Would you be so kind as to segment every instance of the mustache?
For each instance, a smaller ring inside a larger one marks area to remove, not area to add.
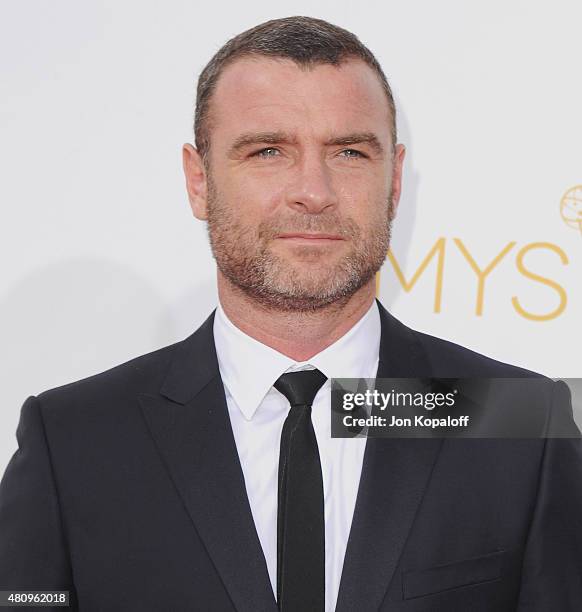
[[[357,238],[360,234],[360,230],[357,224],[350,218],[341,218],[336,214],[330,215],[325,217],[308,214],[303,215],[299,214],[294,216],[283,219],[269,220],[265,220],[259,224],[258,231],[259,238],[267,240],[272,239],[276,236],[283,233],[321,233],[337,235],[345,239],[352,238]]]

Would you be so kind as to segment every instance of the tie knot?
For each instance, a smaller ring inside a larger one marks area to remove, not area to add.
[[[313,369],[286,373],[279,377],[273,386],[284,395],[288,400],[291,406],[302,405],[311,406],[318,391],[323,385],[328,378],[318,369]]]

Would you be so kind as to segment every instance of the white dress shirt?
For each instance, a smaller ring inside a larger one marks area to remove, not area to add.
[[[378,363],[380,335],[380,316],[375,300],[365,315],[340,339],[307,361],[298,362],[261,343],[238,329],[227,317],[219,302],[216,311],[213,330],[220,372],[224,387],[231,424],[244,476],[246,489],[255,525],[265,558],[273,591],[276,595],[277,565],[277,510],[278,464],[282,428],[290,407],[288,400],[272,386],[284,372],[317,368],[328,378],[376,378]],[[325,541],[325,611],[331,612],[335,610],[344,558],[358,490],[366,438],[331,438],[331,396],[329,379],[316,394],[312,409],[312,419],[321,461],[324,497]]]

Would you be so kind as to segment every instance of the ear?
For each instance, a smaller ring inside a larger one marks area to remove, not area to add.
[[[190,205],[193,213],[195,217],[201,220],[207,220],[207,179],[204,164],[201,156],[197,149],[187,142],[182,148],[183,166]]]
[[[406,150],[404,144],[397,144],[393,155],[392,182],[393,212],[395,214],[400,199],[402,187],[402,176],[404,159]]]

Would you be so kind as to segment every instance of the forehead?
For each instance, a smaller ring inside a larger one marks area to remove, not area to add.
[[[390,136],[390,112],[386,94],[376,72],[360,59],[350,59],[338,65],[318,64],[308,68],[299,66],[290,60],[253,56],[236,60],[225,68],[219,79],[210,104],[210,112],[213,142],[235,137],[242,131],[271,130],[327,136],[341,132],[372,131],[388,143]]]

